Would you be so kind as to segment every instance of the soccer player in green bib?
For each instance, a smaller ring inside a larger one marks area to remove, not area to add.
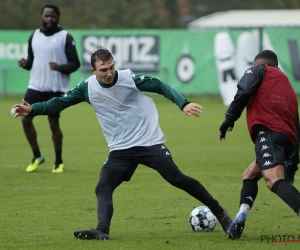
[[[173,161],[171,153],[165,145],[166,139],[158,123],[158,113],[153,100],[141,91],[146,91],[160,94],[172,101],[187,115],[199,116],[202,112],[201,105],[189,102],[179,93],[166,84],[157,79],[146,76],[136,75],[130,70],[115,70],[113,55],[105,47],[99,47],[91,56],[92,71],[94,75],[81,82],[74,88],[61,97],[54,98],[46,102],[30,105],[26,103],[14,105],[15,111],[14,116],[26,116],[47,115],[54,113],[58,113],[66,108],[81,102],[87,102],[93,107],[109,147],[110,153],[101,170],[99,180],[95,190],[98,202],[98,223],[96,229],[86,230],[79,230],[74,232],[75,237],[79,239],[95,239],[104,240],[109,239],[109,232],[113,210],[113,192],[122,182],[130,180],[138,165],[142,164],[155,170],[170,184],[185,191],[200,202],[209,207],[220,223],[225,233],[232,222],[227,213],[203,186],[200,182],[183,174]]]

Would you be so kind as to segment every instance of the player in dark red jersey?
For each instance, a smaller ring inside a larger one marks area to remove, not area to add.
[[[298,134],[297,129],[299,125],[298,110],[298,105],[296,95],[290,82],[286,75],[278,67],[278,62],[277,55],[272,51],[268,50],[264,50],[255,57],[252,67],[247,70],[239,82],[237,92],[225,115],[225,119],[219,130],[219,140],[225,140],[226,131],[232,131],[235,121],[239,119],[245,107],[247,107],[247,111],[246,115],[248,128],[251,138],[255,145],[255,150],[256,158],[245,171],[243,175],[243,184],[240,195],[240,209],[227,232],[228,238],[235,239],[240,238],[245,225],[246,218],[254,202],[258,192],[258,187],[257,182],[263,177],[269,189],[276,194],[290,207],[300,216],[300,195],[298,190],[294,186],[289,183],[293,181],[293,173],[290,174],[292,181],[285,180],[284,167],[285,163],[294,156],[298,154]],[[297,167],[289,170],[292,172],[297,170]]]

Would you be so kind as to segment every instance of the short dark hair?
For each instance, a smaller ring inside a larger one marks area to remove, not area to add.
[[[273,65],[278,66],[278,60],[277,56],[273,51],[269,50],[264,50],[262,51],[258,54],[256,56],[254,60],[254,61],[258,59],[266,60],[267,63]]]
[[[45,8],[50,8],[54,10],[54,11],[57,15],[59,17],[61,13],[60,12],[60,11],[58,7],[54,5],[48,5],[48,4],[44,6],[41,11],[41,15],[42,15]]]
[[[91,56],[91,64],[94,69],[95,67],[95,63],[100,60],[101,61],[106,62],[112,59],[113,60],[114,60],[112,55],[110,51],[104,47],[102,46],[98,46],[94,51]]]

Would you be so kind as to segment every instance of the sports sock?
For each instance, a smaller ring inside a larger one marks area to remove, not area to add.
[[[278,179],[272,186],[271,191],[278,195],[285,203],[289,206],[300,216],[299,214],[300,204],[300,194],[298,190],[292,185],[285,180],[283,179]]]
[[[56,152],[55,150],[56,162],[55,160],[55,165],[58,165],[63,163],[62,158],[62,150],[57,150]]]
[[[243,182],[243,184],[240,195],[240,207],[239,211],[236,215],[235,218],[236,218],[242,213],[244,213],[246,218],[256,198],[258,192],[258,188],[257,181],[253,179],[244,179]]]
[[[241,190],[240,199],[240,206],[241,204],[245,204],[249,205],[250,209],[251,209],[254,202],[256,198],[258,192],[258,188],[257,181],[253,179],[244,179],[243,182],[243,186]]]
[[[243,203],[243,204],[240,205],[240,209],[238,213],[237,213],[235,218],[236,218],[242,213],[244,213],[246,218],[247,218],[247,216],[251,208],[248,204]]]
[[[41,149],[37,148],[33,150],[32,150],[34,157],[34,159],[39,158],[41,155],[40,150]]]

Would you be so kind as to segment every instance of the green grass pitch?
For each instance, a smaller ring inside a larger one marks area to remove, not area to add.
[[[169,185],[154,171],[144,166],[139,166],[131,181],[123,183],[114,193],[114,203],[115,209],[110,232],[111,241],[78,241],[73,235],[73,230],[94,228],[97,224],[95,188],[101,167],[108,154],[107,145],[92,108],[86,103],[79,104],[62,112],[61,125],[64,134],[63,157],[66,171],[62,174],[52,174],[51,170],[54,162],[54,155],[49,126],[45,116],[37,116],[34,120],[38,133],[38,138],[41,150],[46,160],[35,173],[26,173],[25,169],[33,156],[23,133],[20,117],[15,119],[9,115],[13,104],[21,102],[23,96],[0,97],[0,115],[1,119],[0,142],[0,249],[48,249],[85,249],[130,249],[134,250],[147,249],[263,249],[299,249],[300,242],[269,243],[261,237],[271,237],[280,235],[281,239],[286,235],[297,240],[300,233],[300,219],[277,196],[269,191],[263,181],[259,181],[259,193],[255,204],[249,215],[243,235],[240,240],[234,241],[228,240],[218,224],[213,232],[205,233],[197,233],[192,231],[188,223],[188,217],[193,208],[202,204],[182,191]],[[219,98],[191,98],[190,101],[201,103],[205,110],[199,118],[185,116],[175,104],[163,98],[154,96],[160,117],[160,124],[167,138],[166,145],[172,153],[175,162],[184,173],[199,180],[229,213],[233,218],[238,210],[239,198],[243,171],[254,158],[253,146],[247,131],[244,113],[232,132],[228,133],[225,141],[218,141],[218,128],[223,120],[226,109]],[[295,186],[299,189],[299,177],[295,176]]]

